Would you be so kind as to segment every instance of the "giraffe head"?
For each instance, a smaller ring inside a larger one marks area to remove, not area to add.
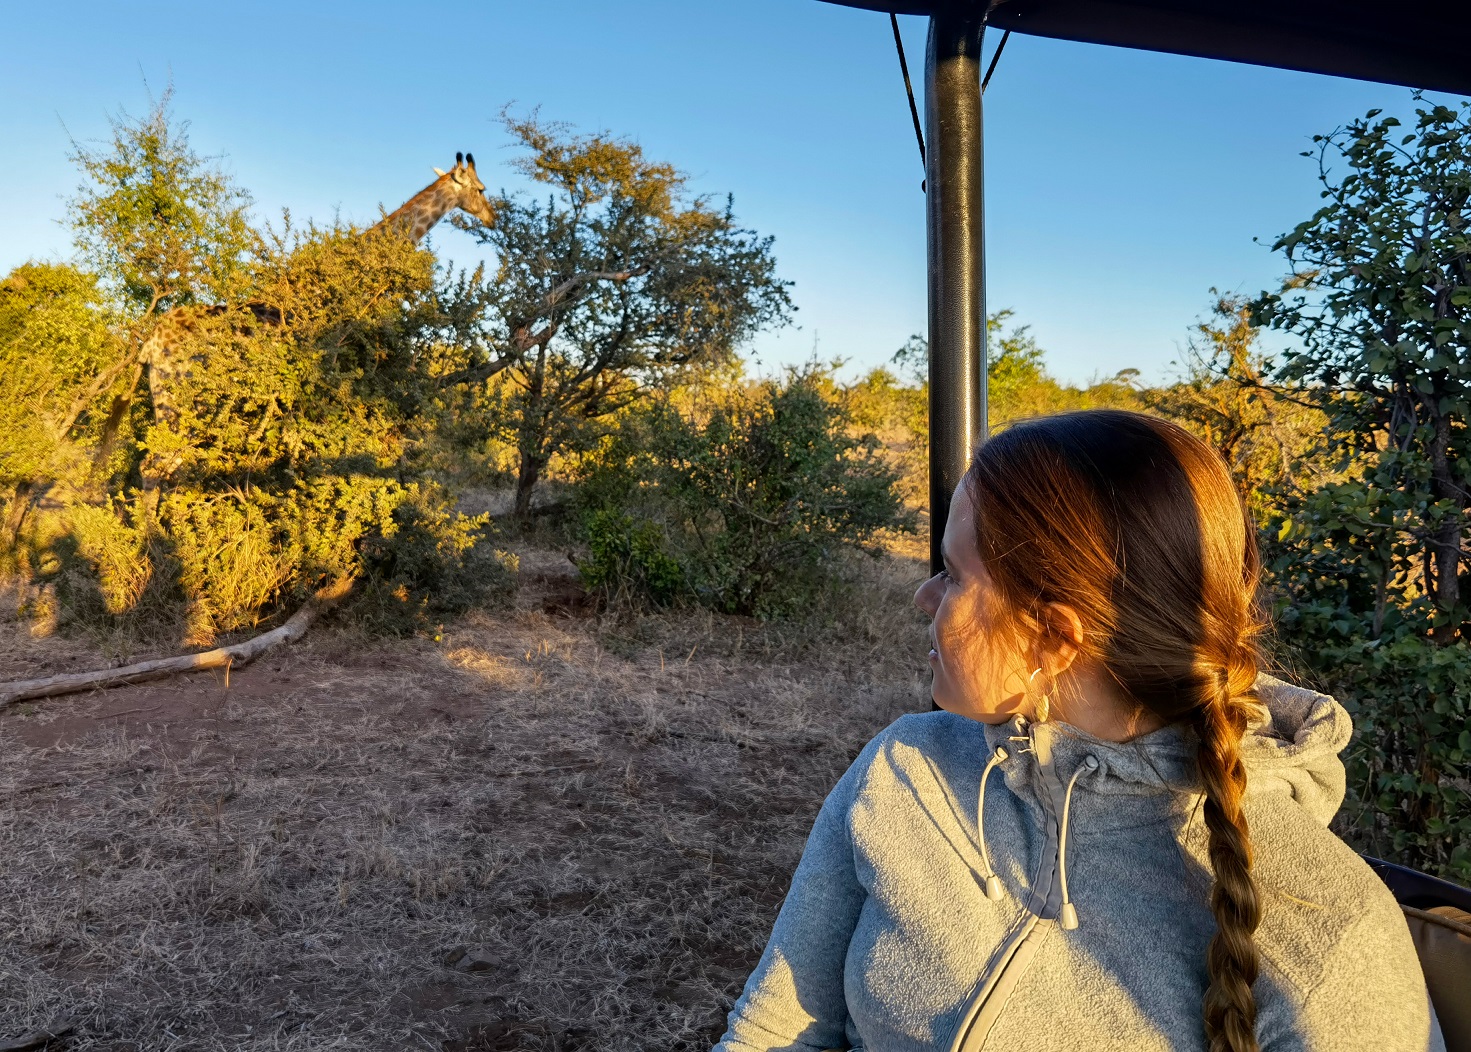
[[[495,213],[485,196],[486,185],[477,177],[473,155],[457,153],[455,166],[447,172],[437,168],[433,169],[439,177],[437,186],[451,193],[453,201],[452,207],[461,209],[490,226],[495,222]]]
[[[488,225],[494,225],[496,213],[485,196],[485,187],[476,174],[473,156],[457,153],[455,166],[448,173],[435,167],[436,180],[378,223],[373,229],[399,230],[406,233],[416,243],[446,215],[456,209],[461,209]]]

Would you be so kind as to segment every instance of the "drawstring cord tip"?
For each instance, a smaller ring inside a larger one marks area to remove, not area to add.
[[[1077,912],[1070,900],[1067,878],[1066,860],[1070,822],[1070,807],[1073,790],[1083,772],[1096,772],[1101,765],[1096,757],[1090,754],[1083,757],[1082,763],[1077,767],[1068,783],[1064,796],[1058,846],[1058,872],[1063,900],[1058,919],[1063,930],[1076,930],[1079,926]]]
[[[985,840],[983,827],[985,795],[987,781],[993,769],[1000,763],[1008,759],[1009,754],[1005,747],[997,745],[980,778],[977,807],[977,839],[980,846],[986,875],[984,886],[984,893],[988,900],[997,901],[1003,898],[1004,892],[998,876],[994,873]]]

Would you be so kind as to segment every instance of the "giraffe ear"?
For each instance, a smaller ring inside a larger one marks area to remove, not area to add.
[[[448,173],[436,167],[432,167],[432,171],[439,177],[443,177]]]

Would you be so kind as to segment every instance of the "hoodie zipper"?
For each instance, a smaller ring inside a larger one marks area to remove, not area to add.
[[[977,992],[950,1047],[950,1052],[976,1052],[984,1047],[991,1028],[1015,985],[1027,968],[1048,931],[1056,922],[1048,922],[1047,927],[1041,927],[1042,919],[1028,911],[1028,919],[1010,937],[996,956],[988,978]]]
[[[1041,864],[1022,912],[1023,922],[1011,932],[991,959],[949,1048],[949,1052],[979,1052],[984,1048],[990,1032],[1011,994],[1052,930],[1061,926],[1056,918],[1044,918],[1058,877],[1062,818],[1057,810],[1054,792],[1057,775],[1050,755],[1045,764],[1038,762],[1046,792],[1040,794],[1045,815],[1047,840]],[[1033,755],[1037,756],[1035,739],[1029,727],[1028,734]]]

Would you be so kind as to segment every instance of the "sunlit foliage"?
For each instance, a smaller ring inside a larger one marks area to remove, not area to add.
[[[1197,324],[1184,356],[1185,377],[1173,383],[1143,391],[1143,402],[1150,409],[1185,425],[1210,443],[1228,462],[1242,498],[1261,524],[1270,520],[1284,493],[1313,488],[1337,476],[1320,446],[1328,420],[1317,392],[1306,398],[1273,383],[1276,362],[1260,348],[1259,329],[1251,321],[1251,305],[1240,297],[1218,296],[1207,318]]]
[[[190,303],[227,301],[241,294],[259,238],[248,217],[252,198],[211,160],[196,153],[189,142],[188,123],[174,118],[171,109],[171,87],[138,119],[123,113],[112,118],[109,142],[89,145],[73,142],[72,158],[84,177],[69,205],[69,218],[81,255],[102,278],[122,309],[136,316]]]
[[[499,266],[487,289],[495,364],[481,369],[486,376],[505,368],[500,381],[470,391],[460,407],[462,437],[474,441],[500,435],[513,442],[517,452],[516,515],[528,515],[533,488],[556,453],[591,444],[608,417],[630,406],[690,365],[717,365],[760,328],[785,321],[791,309],[785,283],[777,278],[771,240],[737,226],[731,206],[688,195],[685,176],[669,164],[649,160],[637,144],[603,135],[577,135],[563,125],[504,116],[505,127],[527,152],[515,163],[550,191],[544,199],[505,195],[495,201],[496,224],[465,223],[498,254]],[[476,376],[474,360],[467,362],[466,379]]]
[[[145,119],[116,118],[108,146],[76,150],[85,181],[70,207],[83,270],[54,264],[18,267],[0,287],[0,373],[16,396],[0,408],[0,482],[7,490],[4,548],[10,563],[34,577],[38,615],[97,626],[131,624],[145,635],[175,632],[194,644],[290,610],[328,582],[356,579],[359,612],[394,630],[412,627],[505,586],[506,574],[474,550],[487,521],[454,513],[451,493],[416,468],[415,452],[429,432],[418,411],[439,387],[430,367],[440,344],[470,326],[481,292],[474,278],[449,275],[403,235],[343,228],[257,229],[248,222],[248,195],[188,145],[186,129],[167,112],[167,94]],[[181,367],[145,382],[138,345],[169,309],[169,354]],[[23,532],[27,513],[44,494],[55,511]]]

